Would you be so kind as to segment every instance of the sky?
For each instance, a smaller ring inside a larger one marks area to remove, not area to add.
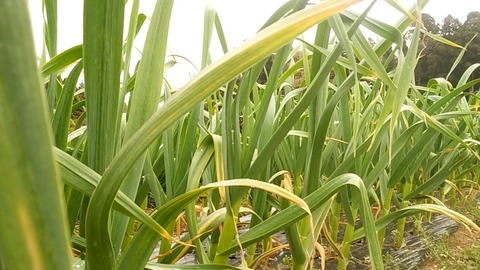
[[[175,0],[171,21],[168,45],[169,49],[167,55],[174,54],[184,56],[193,62],[196,68],[186,61],[177,60],[181,63],[168,71],[166,75],[182,73],[183,78],[178,78],[179,84],[173,87],[179,87],[195,73],[200,64],[203,24],[203,15],[206,4],[213,5],[218,14],[223,26],[229,48],[231,49],[237,46],[247,39],[252,37],[274,11],[287,0]],[[58,53],[71,47],[82,43],[82,20],[83,0],[58,1]],[[463,22],[470,11],[480,11],[480,2],[476,0],[430,0],[423,12],[428,13],[434,17],[438,24],[449,14]],[[392,24],[400,18],[401,14],[382,0],[378,0],[369,16],[382,21]],[[29,0],[34,36],[37,44],[42,44],[42,19],[41,6],[42,0]],[[154,0],[141,0],[140,11],[149,16],[153,10]],[[372,1],[365,0],[351,7],[352,11],[362,12]],[[218,59],[221,55],[219,44],[214,42],[212,46],[212,60]],[[146,31],[138,35],[135,43],[140,52]],[[415,0],[396,0],[408,9],[414,4]],[[37,45],[37,54],[41,53],[41,47]],[[319,0],[310,0],[315,3]],[[213,39],[217,38],[214,33]]]

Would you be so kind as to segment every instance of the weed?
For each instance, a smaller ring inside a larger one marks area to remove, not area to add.
[[[432,263],[441,269],[477,269],[480,264],[480,236],[477,232],[473,232],[461,225],[458,230],[451,235],[444,234],[440,239],[436,240],[427,235],[424,235],[424,240],[428,248],[427,251],[427,256],[429,259],[426,264],[425,269],[430,269]],[[476,198],[470,197],[465,200],[463,204],[458,204],[455,210],[460,212],[478,222],[480,211],[477,200]]]
[[[399,259],[394,257],[388,252],[383,255],[383,259],[385,264],[385,268],[388,269],[396,270],[400,270],[399,266]]]

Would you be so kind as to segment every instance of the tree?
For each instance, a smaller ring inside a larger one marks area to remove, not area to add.
[[[447,15],[444,19],[442,23],[442,25],[440,29],[440,36],[445,37],[443,38],[451,39],[454,35],[458,29],[462,27],[462,25],[458,19],[453,17],[452,15]]]
[[[432,39],[426,36],[423,36],[423,48],[421,51],[420,58],[415,70],[415,75],[417,84],[422,85],[426,85],[431,78],[440,77],[446,77],[455,59],[456,52],[449,46]],[[458,26],[459,21],[450,15],[445,18],[441,27],[437,24],[432,16],[428,14],[422,14],[422,20],[427,31],[440,36],[447,36],[460,26]]]
[[[426,13],[422,13],[421,15],[422,17],[422,21],[426,30],[430,32],[430,33],[437,34],[439,33],[441,28],[440,27],[438,23],[436,23],[435,19],[430,15]]]
[[[453,75],[455,75],[455,82],[458,81],[468,67],[469,68],[472,64],[480,63],[480,37],[477,36],[480,34],[480,12],[476,11],[468,14],[465,22],[458,30],[454,35],[454,39],[461,45],[465,45],[472,40],[468,46],[463,58]],[[472,75],[471,78],[476,78],[480,77],[480,70],[477,69]]]
[[[437,24],[432,16],[428,14],[422,14],[422,19],[425,29],[429,32],[444,38],[462,46],[466,45],[472,40],[467,49],[461,61],[447,79],[455,86],[463,74],[472,64],[480,63],[480,38],[475,36],[480,32],[480,12],[471,12],[463,24],[456,18],[450,15],[444,18],[441,25]],[[442,77],[446,78],[461,50],[455,47],[447,45],[425,36],[422,43],[424,47],[421,53],[419,61],[415,71],[416,80],[419,85],[426,85],[429,79],[437,77]],[[480,69],[472,73],[472,77],[480,77]]]

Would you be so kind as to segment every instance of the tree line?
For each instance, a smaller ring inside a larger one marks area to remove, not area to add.
[[[441,23],[437,23],[431,15],[424,13],[422,17],[423,22],[427,31],[431,33],[451,41],[461,46],[467,46],[465,51],[463,57],[454,70],[449,74],[450,71],[462,49],[457,47],[447,45],[443,43],[426,36],[424,36],[421,49],[421,54],[415,72],[416,83],[419,85],[426,85],[429,79],[439,77],[446,78],[455,87],[466,69],[472,65],[480,62],[480,37],[478,36],[480,32],[480,12],[476,11],[468,14],[464,23],[462,23],[451,15],[446,16]],[[480,69],[477,68],[470,78],[480,78]]]

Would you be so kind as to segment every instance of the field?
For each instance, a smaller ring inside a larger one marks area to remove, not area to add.
[[[461,49],[455,62],[459,63],[468,44],[457,44],[425,30],[420,10],[428,1],[418,1],[418,7],[402,7],[395,1],[386,1],[405,15],[393,26],[368,18],[370,7],[358,14],[345,9],[359,0],[324,1],[310,6],[306,1],[289,0],[272,15],[257,34],[234,49],[228,48],[220,17],[211,6],[205,12],[204,43],[196,45],[203,53],[199,73],[180,89],[172,88],[163,75],[174,63],[167,54],[167,43],[174,0],[157,1],[151,17],[138,13],[139,0],[131,0],[133,8],[126,10],[124,0],[84,0],[83,44],[58,53],[56,0],[44,0],[45,37],[43,56],[36,57],[26,1],[4,0],[0,2],[0,206],[0,269],[71,269],[74,262],[89,269],[268,269],[267,261],[280,258],[287,269],[322,269],[333,260],[336,269],[346,269],[354,263],[351,256],[356,245],[364,245],[366,254],[361,262],[369,269],[388,269],[389,257],[384,248],[401,249],[409,232],[422,236],[422,226],[441,214],[476,233],[480,231],[475,193],[479,186],[479,79],[472,75],[480,64],[471,64],[454,85],[447,78],[432,78],[422,85],[416,82],[414,70],[425,49],[425,39]],[[140,62],[133,62],[134,41],[142,28],[147,31]],[[210,51],[213,40],[222,44],[225,56],[211,63]],[[442,242],[435,242],[427,252],[433,260],[442,257]],[[313,26],[316,36],[311,42],[297,38]],[[366,28],[380,37],[378,42],[372,43],[361,29]],[[437,260],[430,264],[445,265]]]

